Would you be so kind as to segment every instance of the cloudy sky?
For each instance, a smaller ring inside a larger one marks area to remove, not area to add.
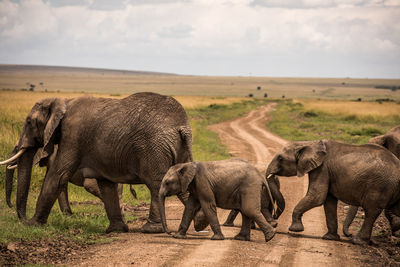
[[[75,66],[117,69],[158,71],[182,74],[211,75],[323,77],[400,78],[400,0],[194,0],[0,0],[0,63]]]

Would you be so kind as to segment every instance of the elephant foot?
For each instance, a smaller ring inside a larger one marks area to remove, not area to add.
[[[106,230],[106,233],[115,232],[128,232],[129,230],[128,226],[124,223],[123,222],[120,222],[111,224],[110,225]]]
[[[289,231],[297,232],[301,232],[304,231],[304,227],[302,223],[300,222],[292,222],[292,224],[289,228]]]
[[[326,233],[322,238],[322,239],[327,240],[333,240],[338,241],[340,240],[340,236],[338,234],[332,233]]]
[[[250,241],[250,235],[241,235],[240,233],[238,234],[234,237],[235,240],[246,241]]]
[[[368,245],[369,243],[369,239],[367,240],[363,239],[358,235],[354,236],[352,239],[352,243],[358,245]]]
[[[229,227],[234,227],[234,223],[232,222],[226,222],[222,225],[224,226]]]
[[[224,235],[221,233],[217,234],[214,234],[211,238],[211,240],[224,240]]]
[[[201,231],[205,229],[209,224],[209,223],[203,211],[201,210],[199,210],[195,216],[194,219],[194,227],[196,231]]]
[[[26,220],[23,220],[23,223],[29,226],[40,226],[45,224],[47,222],[41,222],[33,218],[29,220],[24,219]]]
[[[186,239],[187,238],[185,234],[182,234],[178,232],[176,234],[175,232],[172,236],[177,239]]]
[[[275,220],[274,221],[268,222],[273,228],[276,228],[278,224]]]
[[[266,242],[270,241],[275,235],[276,231],[277,230],[273,229],[269,231],[264,233]]]
[[[62,211],[63,214],[67,216],[69,216],[73,215],[73,213],[71,209],[66,210]]]
[[[346,230],[344,227],[343,232],[343,234],[347,237],[351,237],[352,235],[349,231],[348,227]]]
[[[141,227],[141,232],[144,233],[164,233],[164,229],[163,228],[162,223],[157,223],[148,221],[148,222]]]

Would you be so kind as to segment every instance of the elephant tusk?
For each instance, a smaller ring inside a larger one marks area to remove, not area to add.
[[[22,150],[18,151],[19,152],[10,158],[4,161],[0,162],[0,165],[5,165],[10,163],[19,158],[26,150],[27,149],[20,149]]]
[[[14,165],[9,165],[6,167],[8,170],[12,170],[17,168],[19,166],[16,164]]]
[[[274,174],[269,174],[268,177],[266,177],[267,180],[271,178]]]

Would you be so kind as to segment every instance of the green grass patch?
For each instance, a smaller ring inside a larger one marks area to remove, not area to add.
[[[367,143],[370,138],[380,135],[386,132],[399,123],[398,116],[384,116],[380,117],[370,116],[364,116],[349,114],[336,115],[324,112],[313,110],[306,110],[302,104],[288,100],[280,102],[275,111],[272,112],[272,119],[267,123],[267,128],[282,137],[288,140],[295,141],[330,139],[353,144],[362,144]]]

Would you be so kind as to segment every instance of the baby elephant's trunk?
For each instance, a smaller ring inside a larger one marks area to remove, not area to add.
[[[276,213],[274,215],[274,219],[278,219],[283,212],[285,208],[285,200],[280,190],[280,184],[278,179],[279,178],[274,175],[273,175],[269,178],[267,178],[269,187],[270,188],[273,199],[276,201],[277,205]]]
[[[160,191],[159,196],[160,210],[160,214],[164,231],[165,232],[169,234],[171,233],[168,228],[167,225],[166,221],[165,208],[165,199],[166,197],[164,193]]]

